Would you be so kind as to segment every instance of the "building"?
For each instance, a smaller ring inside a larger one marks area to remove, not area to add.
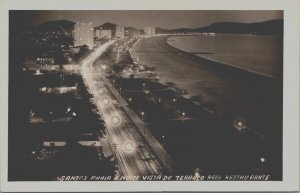
[[[144,30],[144,35],[150,36],[155,35],[155,28],[153,27],[145,27]]]
[[[95,34],[96,39],[111,39],[112,35],[112,34],[111,30],[97,30],[96,29]]]
[[[130,27],[126,27],[128,28],[125,28],[125,36],[132,37],[136,37],[140,36],[140,30],[135,28]]]
[[[119,38],[124,38],[124,27],[120,26],[116,26],[116,37]]]
[[[83,23],[77,22],[76,23],[74,27],[74,45],[75,47],[85,45],[87,45],[90,49],[94,47],[94,30],[92,24],[92,22],[87,23]]]

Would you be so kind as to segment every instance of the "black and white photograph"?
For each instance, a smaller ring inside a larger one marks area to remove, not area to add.
[[[290,128],[284,128],[284,99],[285,75],[284,70],[286,21],[284,9],[238,9],[234,10],[224,9],[180,9],[172,10],[126,9],[88,10],[61,8],[55,9],[7,9],[8,23],[8,59],[7,182],[47,182],[51,181],[78,182],[151,182],[221,182],[284,182],[284,132]]]

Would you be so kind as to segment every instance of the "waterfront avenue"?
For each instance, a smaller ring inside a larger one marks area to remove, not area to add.
[[[104,151],[108,154],[112,154],[117,162],[118,170],[118,175],[130,176],[159,175],[169,173],[171,169],[171,159],[163,147],[154,137],[146,127],[142,120],[131,110],[127,107],[126,102],[114,88],[105,76],[105,72],[101,68],[101,66],[93,65],[93,62],[115,41],[110,41],[100,46],[82,61],[82,75],[85,84],[89,91],[93,96],[93,100],[99,111],[101,116],[105,123],[107,130],[107,136],[103,139],[99,139],[103,146]]]

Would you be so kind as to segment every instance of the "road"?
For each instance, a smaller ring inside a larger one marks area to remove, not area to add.
[[[131,119],[127,111],[125,111],[122,105],[124,101],[120,102],[121,98],[120,96],[116,96],[116,92],[107,80],[104,74],[99,66],[93,66],[93,62],[114,42],[108,42],[95,50],[92,54],[82,61],[82,75],[85,83],[89,91],[94,97],[94,101],[106,125],[108,134],[106,141],[112,151],[117,162],[119,175],[130,176],[157,175],[161,175],[168,172],[164,164],[164,157],[158,156],[153,151],[152,145],[156,147],[159,146],[161,149],[161,145],[155,144],[151,140],[151,146],[140,131],[140,124],[136,125],[136,122]],[[147,135],[151,135],[151,133],[147,130]]]

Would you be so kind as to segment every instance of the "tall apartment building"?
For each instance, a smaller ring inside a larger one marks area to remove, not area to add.
[[[116,26],[116,37],[119,38],[124,38],[124,27],[120,26]]]
[[[125,27],[125,36],[133,37],[137,37],[140,36],[140,31],[141,30],[137,29],[131,27],[127,27],[126,29]]]
[[[111,39],[112,35],[112,34],[111,30],[96,30],[95,32],[95,36],[97,39],[101,39],[106,38]]]
[[[145,27],[144,29],[144,33],[145,35],[149,35],[150,36],[155,35],[155,27]]]
[[[90,49],[93,48],[94,44],[94,31],[93,27],[92,22],[86,23],[76,22],[75,26],[74,27],[74,44],[75,48],[77,46],[87,45]]]

